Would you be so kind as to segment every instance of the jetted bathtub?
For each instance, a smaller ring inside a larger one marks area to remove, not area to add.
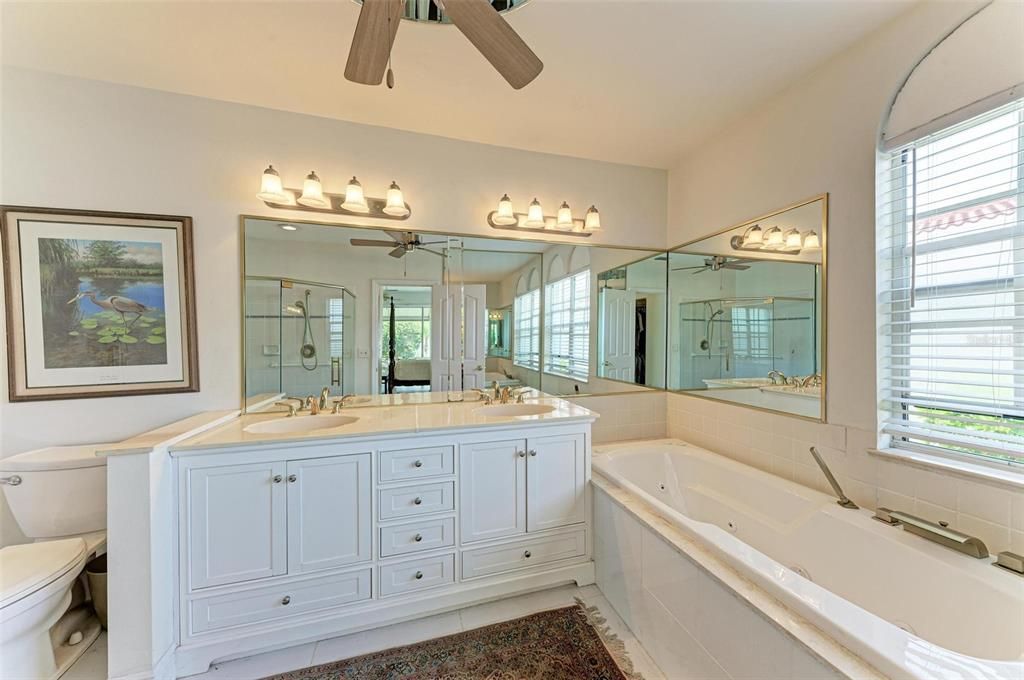
[[[1024,578],[991,566],[992,558],[975,559],[871,519],[871,511],[840,508],[831,497],[677,439],[596,446],[592,468],[612,483],[630,492],[765,591],[881,672],[893,678],[919,678],[1024,679]]]

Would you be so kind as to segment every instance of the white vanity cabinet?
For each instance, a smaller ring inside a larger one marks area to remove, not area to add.
[[[210,662],[376,627],[532,590],[572,582],[586,586],[594,581],[589,514],[590,419],[566,423],[485,426],[413,435],[369,435],[309,440],[300,438],[242,446],[191,449],[174,455],[179,489],[179,645],[175,662],[178,677],[205,671]]]

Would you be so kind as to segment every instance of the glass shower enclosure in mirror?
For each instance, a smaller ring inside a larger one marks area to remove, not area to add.
[[[827,194],[683,245],[669,253],[669,389],[762,409],[782,412],[818,420],[825,420],[825,248],[827,224]]]

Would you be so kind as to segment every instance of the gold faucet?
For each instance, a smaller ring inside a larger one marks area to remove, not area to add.
[[[284,397],[283,399],[274,403],[275,406],[284,406],[288,408],[288,417],[292,417],[296,415],[297,412],[304,409],[304,403],[302,399],[294,397]],[[297,402],[297,404],[291,402]]]
[[[337,414],[344,408],[346,400],[353,398],[357,395],[351,394],[345,394],[341,398],[334,400],[333,404],[332,413]]]
[[[308,395],[304,403],[304,407],[310,411],[310,414],[314,416],[319,414],[320,410],[320,403],[318,399],[312,395]]]
[[[328,400],[330,393],[330,387],[324,387],[321,392],[318,403],[319,410],[323,411],[327,409],[328,404]]]

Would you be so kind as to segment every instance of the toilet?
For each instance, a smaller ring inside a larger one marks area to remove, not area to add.
[[[23,534],[34,542],[0,548],[0,676],[7,680],[50,680],[59,678],[100,634],[101,626],[90,606],[84,606],[83,568],[90,559],[106,552],[106,459],[95,455],[97,451],[112,447],[109,443],[80,446],[46,448],[0,459],[0,486]]]

